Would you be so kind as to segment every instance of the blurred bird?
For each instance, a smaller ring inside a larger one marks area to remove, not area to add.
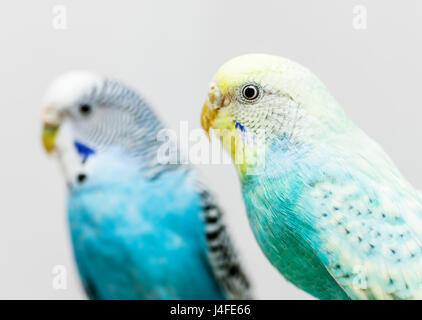
[[[206,132],[212,127],[220,136],[224,146],[234,157],[250,224],[256,238],[265,255],[287,280],[316,297],[322,299],[422,299],[422,200],[420,195],[403,177],[390,159],[380,147],[351,121],[317,77],[300,65],[284,58],[261,54],[252,54],[236,58],[223,65],[216,74],[210,87],[207,100],[203,107],[201,123]]]
[[[46,93],[42,137],[44,147],[47,152],[57,155],[68,185],[68,215],[75,258],[86,293],[91,299],[201,299],[250,298],[249,283],[239,263],[222,219],[222,212],[211,194],[201,183],[193,169],[186,165],[161,163],[157,154],[162,143],[157,140],[157,136],[164,126],[145,102],[132,90],[120,82],[87,72],[71,72],[63,75],[53,82]]]

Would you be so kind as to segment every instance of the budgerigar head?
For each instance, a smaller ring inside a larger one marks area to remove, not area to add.
[[[43,128],[42,135],[43,146],[48,153],[58,154],[69,183],[73,183],[78,178],[74,176],[75,171],[80,171],[80,167],[87,169],[96,157],[112,150],[121,152],[132,158],[141,157],[156,139],[156,130],[161,129],[161,124],[143,100],[133,91],[119,82],[91,72],[70,72],[60,76],[51,84],[46,93],[42,115]],[[140,164],[144,159],[138,159]]]
[[[320,135],[328,134],[346,127],[348,121],[343,112],[321,82],[309,70],[294,62],[284,58],[263,54],[249,54],[232,59],[221,67],[216,74],[210,86],[207,99],[203,107],[201,118],[202,127],[208,132],[210,128],[214,129],[223,140],[226,135],[234,136],[236,141],[235,145],[248,149],[260,148],[251,136],[258,136],[261,145],[267,143],[275,138],[286,139],[296,143]],[[223,141],[223,145],[233,154],[234,144]]]

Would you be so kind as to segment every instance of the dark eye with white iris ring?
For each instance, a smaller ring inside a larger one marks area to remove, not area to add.
[[[92,111],[92,107],[88,104],[82,104],[81,106],[80,104],[79,111],[80,113],[85,116],[89,115]]]
[[[241,93],[242,93],[242,97],[248,101],[252,101],[256,100],[259,96],[260,92],[259,90],[260,90],[258,86],[253,84],[248,84],[243,87]]]

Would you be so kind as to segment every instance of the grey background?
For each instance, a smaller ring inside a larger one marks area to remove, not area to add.
[[[421,6],[417,1],[341,1],[335,0],[303,1],[221,1],[180,0],[176,1],[30,1],[2,0],[0,6],[0,102],[2,114],[0,118],[0,298],[27,298],[78,299],[84,297],[79,285],[69,244],[65,212],[65,187],[57,165],[43,153],[40,143],[40,120],[41,98],[48,83],[61,72],[73,69],[87,69],[115,76],[137,88],[155,107],[171,127],[178,128],[179,120],[188,120],[191,128],[199,128],[199,113],[210,80],[217,68],[229,58],[249,52],[263,52],[286,56],[307,66],[323,80],[353,119],[385,148],[408,179],[417,187],[422,187],[422,173],[420,169],[422,129],[420,125],[421,107],[420,99],[422,70],[420,33],[422,25]],[[231,165],[211,165],[200,168],[225,209],[238,246],[256,285],[257,298],[297,299],[310,297],[285,281],[269,264],[259,250],[248,227],[235,170]],[[52,7],[61,3],[67,7],[68,30],[55,30],[52,26]],[[55,290],[52,285],[52,267],[63,264],[68,270],[68,290]],[[352,25],[353,6],[364,3],[368,11],[367,30],[355,30]]]

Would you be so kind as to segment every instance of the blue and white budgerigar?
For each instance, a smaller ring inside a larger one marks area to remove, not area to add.
[[[249,283],[240,265],[222,218],[222,212],[211,194],[203,185],[192,168],[186,165],[161,163],[156,155],[161,145],[156,136],[164,127],[152,110],[137,93],[118,81],[88,72],[70,72],[61,76],[52,83],[46,92],[42,139],[47,152],[57,155],[68,184],[68,215],[75,258],[84,288],[91,299],[203,299],[250,298]]]
[[[284,277],[300,288],[320,299],[422,299],[422,199],[420,194],[407,182],[381,147],[353,123],[318,78],[307,69],[288,59],[262,54],[251,54],[235,58],[221,67],[213,79],[202,114],[202,125],[207,132],[211,128],[218,132],[225,148],[238,159],[235,164],[239,176],[250,225],[263,252]]]

